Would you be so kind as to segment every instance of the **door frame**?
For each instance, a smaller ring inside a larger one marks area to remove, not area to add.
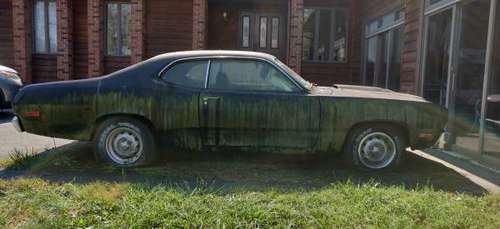
[[[260,11],[253,9],[242,9],[238,11],[238,40],[237,45],[238,49],[250,51],[254,51],[265,50],[266,54],[270,50],[275,50],[276,53],[272,52],[270,54],[275,55],[281,60],[285,61],[287,57],[288,47],[288,20],[287,15],[282,12],[278,11]],[[260,48],[259,40],[260,36],[260,17],[266,17],[267,21],[266,48]],[[243,19],[246,15],[250,17],[249,40],[249,47],[243,47],[242,43],[243,37]],[[278,48],[272,48],[272,18],[279,18],[278,25]]]

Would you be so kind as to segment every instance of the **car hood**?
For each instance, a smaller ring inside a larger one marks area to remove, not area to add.
[[[417,102],[430,103],[421,97],[409,94],[395,92],[391,90],[377,87],[364,86],[346,85],[336,85],[333,87],[321,87],[317,86],[312,89],[311,93],[315,95],[322,96],[340,97],[351,98],[376,99],[393,100],[406,101]]]

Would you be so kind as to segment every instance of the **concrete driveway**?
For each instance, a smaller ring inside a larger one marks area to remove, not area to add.
[[[33,150],[37,151],[60,146],[73,142],[69,140],[52,138],[35,135],[27,133],[21,133],[17,132],[10,122],[12,118],[12,114],[4,112],[0,112],[0,159],[4,159],[8,158],[10,152],[16,149],[25,150]]]

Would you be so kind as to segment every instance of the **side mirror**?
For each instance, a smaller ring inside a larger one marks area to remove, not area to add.
[[[487,97],[487,101],[491,103],[500,103],[500,94],[492,94],[494,95],[490,95]]]

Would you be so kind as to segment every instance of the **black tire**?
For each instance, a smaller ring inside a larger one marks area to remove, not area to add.
[[[402,160],[407,144],[406,135],[399,129],[386,125],[376,124],[374,125],[360,126],[351,131],[346,142],[344,156],[346,162],[357,168],[362,170],[377,171],[392,169],[396,168]]]
[[[102,122],[97,129],[94,136],[94,144],[96,157],[117,167],[135,167],[147,165],[153,162],[156,158],[156,154],[155,139],[150,128],[142,122],[132,118],[122,117],[112,117]]]

